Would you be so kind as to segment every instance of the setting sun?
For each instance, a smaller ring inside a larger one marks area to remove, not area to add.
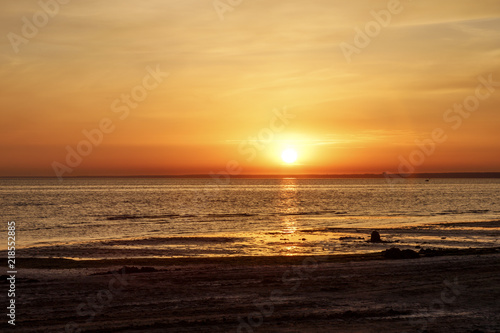
[[[282,160],[286,163],[294,163],[297,159],[298,155],[296,151],[297,150],[291,149],[293,148],[288,148],[283,151],[281,156]]]

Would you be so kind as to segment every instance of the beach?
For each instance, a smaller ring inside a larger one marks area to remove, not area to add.
[[[19,259],[16,331],[25,332],[297,332],[500,332],[500,248],[438,251],[412,259],[387,260],[381,252],[350,255],[211,258],[147,258],[98,260],[38,259]]]

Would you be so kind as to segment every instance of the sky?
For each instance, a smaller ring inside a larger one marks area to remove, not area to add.
[[[160,175],[165,174],[317,174],[435,172],[500,172],[500,2],[496,0],[341,1],[333,0],[191,0],[27,1],[4,1],[0,6],[0,176]],[[285,163],[280,156],[285,149],[293,149],[299,157],[292,163]]]

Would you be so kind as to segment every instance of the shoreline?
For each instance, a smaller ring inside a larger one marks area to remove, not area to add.
[[[99,268],[115,266],[155,266],[159,267],[166,266],[209,265],[240,266],[279,265],[301,265],[303,261],[309,258],[314,258],[317,262],[324,263],[341,263],[361,261],[384,260],[401,260],[399,259],[388,259],[384,257],[385,251],[360,254],[342,254],[320,255],[275,256],[265,256],[205,257],[155,258],[154,257],[138,258],[100,259],[84,259],[80,260],[65,258],[17,258],[17,266],[20,270],[24,268],[31,269],[65,269],[88,268]],[[428,257],[459,256],[493,254],[500,253],[500,247],[492,247],[488,248],[450,249],[421,249],[419,257],[412,260]],[[2,265],[6,266],[7,259],[3,258],[0,261]]]
[[[117,237],[79,241],[53,242],[46,241],[32,246],[16,246],[16,254],[18,258],[64,258],[80,261],[84,260],[93,261],[103,259],[112,260],[129,259],[127,260],[165,259],[215,260],[210,258],[232,257],[236,261],[244,257],[290,257],[334,255],[365,255],[385,250],[389,247],[396,247],[418,251],[423,248],[452,250],[457,249],[467,250],[471,248],[488,248],[500,246],[500,219],[465,221],[460,220],[456,221],[390,226],[379,223],[376,229],[381,235],[383,242],[369,242],[371,232],[375,229],[367,226],[338,225],[327,227],[320,226],[313,228],[305,227],[289,232],[285,230],[274,230],[250,232],[177,235],[152,234],[121,238]],[[0,256],[6,256],[6,251],[0,251]]]

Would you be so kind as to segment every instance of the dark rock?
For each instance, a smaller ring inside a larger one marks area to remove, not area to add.
[[[142,267],[140,268],[131,266],[133,267],[131,267],[125,266],[119,271],[126,274],[137,273],[142,273],[153,272],[157,271],[155,268],[151,267]]]
[[[370,242],[378,243],[382,242],[381,237],[380,239],[380,235],[378,231],[374,231],[371,233],[371,237]]]
[[[420,257],[418,253],[412,250],[406,249],[408,250],[402,250],[402,251],[398,248],[391,248],[383,252],[384,254],[384,258],[389,259],[413,259],[418,258]]]
[[[423,249],[423,248],[417,253],[424,255],[426,257],[432,257],[436,256],[441,255],[440,251],[433,249]]]
[[[398,248],[391,248],[385,251],[384,252],[384,258],[389,259],[401,259],[401,250]]]
[[[128,274],[137,273],[145,273],[158,272],[158,270],[153,267],[142,267],[140,268],[132,266],[131,267],[127,266],[123,266],[120,270],[116,271],[109,271],[102,273],[94,273],[90,275],[104,275],[116,273]]]
[[[342,236],[344,237],[339,237],[339,240],[349,240],[364,239],[363,237],[358,237],[346,236]]]
[[[413,259],[418,258],[420,257],[418,253],[413,250],[409,249],[406,249],[401,251],[402,257],[404,259]]]

